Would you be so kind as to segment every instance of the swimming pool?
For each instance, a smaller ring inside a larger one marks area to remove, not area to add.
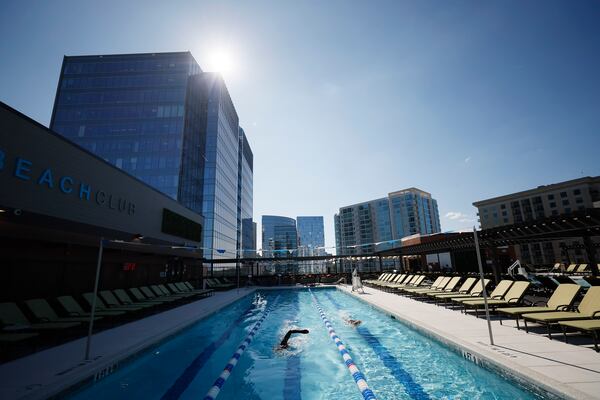
[[[338,349],[328,333],[318,307],[333,327],[377,399],[532,399],[541,397],[467,360],[443,345],[426,337],[355,298],[335,289],[301,290],[261,290],[232,304],[124,365],[114,373],[72,395],[71,399],[203,399],[241,343],[258,321],[263,321],[220,391],[218,399],[359,399],[363,398]],[[279,350],[277,344],[290,328],[307,328],[310,334],[291,336],[289,349]],[[362,320],[356,328],[346,322],[350,319]]]

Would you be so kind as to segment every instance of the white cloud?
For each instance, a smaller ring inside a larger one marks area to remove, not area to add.
[[[469,163],[471,159],[471,156],[469,156],[465,158],[464,161],[465,163]]]
[[[466,215],[460,212],[455,212],[451,211],[451,212],[446,213],[445,217],[452,220],[457,220],[463,217],[466,217]]]
[[[450,220],[454,220],[463,223],[471,222],[475,222],[474,218],[468,215],[461,212],[456,211],[451,211],[445,214],[445,218],[449,219]]]

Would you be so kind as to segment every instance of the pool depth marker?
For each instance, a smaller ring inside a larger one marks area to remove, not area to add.
[[[376,400],[376,396],[367,384],[365,376],[363,375],[355,364],[348,351],[339,337],[336,333],[320,306],[318,300],[309,288],[310,293],[318,311],[328,331],[330,337],[335,343],[342,358],[364,399],[365,400]]]
[[[233,355],[218,378],[217,378],[212,386],[202,400],[212,400],[216,399],[225,383],[231,374],[232,370],[237,364],[241,356],[249,345],[262,323],[275,306],[279,299],[279,295],[268,307],[267,307],[262,316],[255,324],[244,340],[239,346],[237,350]]]

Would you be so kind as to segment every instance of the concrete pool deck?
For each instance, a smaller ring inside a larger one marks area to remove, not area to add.
[[[498,321],[492,321],[492,326],[495,346],[490,345],[486,319],[462,314],[457,311],[371,288],[365,288],[366,294],[351,293],[351,286],[338,286],[338,288],[376,307],[413,327],[450,345],[462,349],[465,357],[479,364],[484,363],[510,372],[515,378],[529,381],[561,398],[584,399],[600,399],[600,354],[591,349],[564,343],[562,340],[550,340],[544,335],[516,330],[514,321],[504,320],[501,326]]]
[[[153,345],[256,290],[255,288],[217,292],[212,296],[202,299],[107,330],[94,334],[92,338],[91,361],[83,361],[86,339],[82,338],[32,354],[28,356],[0,365],[0,399],[22,399],[33,400],[51,397],[83,381],[108,374],[114,370],[117,363],[126,359]]]

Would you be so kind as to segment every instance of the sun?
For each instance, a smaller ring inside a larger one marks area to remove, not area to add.
[[[207,71],[213,72],[217,72],[223,75],[231,75],[234,71],[235,64],[230,52],[226,49],[217,49],[219,50],[212,51],[209,55],[207,66]]]

